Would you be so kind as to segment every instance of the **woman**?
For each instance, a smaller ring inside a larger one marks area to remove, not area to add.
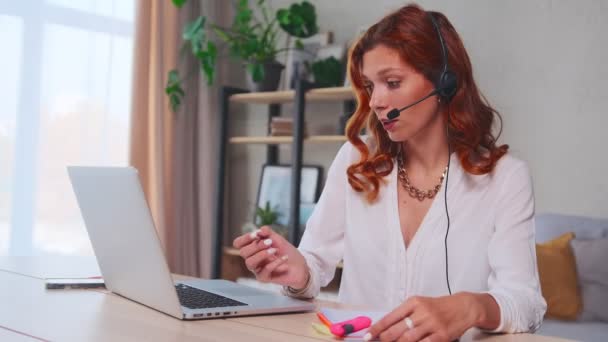
[[[498,114],[485,100],[476,87],[469,58],[457,33],[442,13],[424,11],[418,6],[408,5],[387,16],[367,30],[350,52],[348,72],[359,104],[347,127],[348,142],[340,150],[329,171],[324,190],[297,249],[267,227],[235,239],[234,245],[259,280],[283,285],[287,295],[311,299],[333,278],[336,266],[342,259],[344,264],[339,295],[340,302],[391,311],[370,329],[367,339],[418,341],[455,340],[471,327],[497,332],[533,332],[539,327],[546,309],[537,274],[534,238],[534,200],[530,174],[526,164],[507,153],[508,145],[498,146],[491,128]],[[364,142],[359,136],[365,123],[370,137]]]

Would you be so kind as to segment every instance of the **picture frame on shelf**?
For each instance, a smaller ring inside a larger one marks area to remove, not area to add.
[[[286,54],[285,69],[283,73],[282,90],[290,90],[295,88],[295,76],[299,75],[300,79],[304,79],[312,81],[312,74],[308,71],[309,67],[315,59],[320,48],[328,45],[333,42],[333,35],[331,31],[319,33],[311,37],[304,39],[300,39],[304,48],[302,50],[296,49],[295,39],[291,39],[289,43],[289,49]]]
[[[290,199],[291,183],[291,165],[273,165],[265,164],[262,169],[261,173],[256,202],[256,206],[264,207],[268,201],[271,207],[278,213],[277,223],[286,227],[289,223],[290,207],[291,203]],[[322,167],[314,165],[306,165],[302,167],[300,189],[300,224],[305,215],[311,216],[311,209],[317,201],[320,195],[321,187]],[[254,214],[254,223],[258,224],[257,218]]]

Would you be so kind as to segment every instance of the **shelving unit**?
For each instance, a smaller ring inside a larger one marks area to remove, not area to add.
[[[276,104],[293,102],[296,95],[296,90],[288,90],[286,91],[260,92],[256,93],[243,93],[232,95],[229,102],[238,103]],[[327,101],[346,101],[354,99],[351,87],[334,87],[332,88],[321,88],[311,89],[305,93],[305,100],[318,102]]]
[[[223,256],[238,256],[238,251],[224,246],[224,198],[226,177],[225,171],[229,146],[235,144],[251,144],[266,145],[266,164],[273,165],[278,163],[278,144],[292,144],[290,209],[288,233],[288,238],[290,242],[297,246],[299,242],[300,232],[299,222],[300,212],[300,186],[303,152],[303,144],[308,143],[341,143],[347,140],[342,131],[335,135],[318,135],[304,136],[304,129],[305,107],[307,102],[322,102],[339,101],[343,102],[343,116],[339,119],[345,123],[354,110],[354,95],[350,87],[322,88],[313,89],[308,82],[300,80],[296,82],[296,90],[250,93],[246,90],[229,87],[225,87],[220,90],[220,111],[221,117],[218,138],[218,176],[215,193],[215,225],[214,239],[215,245],[213,278],[219,278],[222,273],[222,264]],[[294,102],[293,123],[293,136],[266,136],[228,137],[228,132],[231,104],[240,103],[269,105],[268,118],[268,133],[270,133],[270,123],[272,118],[280,115],[281,104]],[[243,265],[230,265],[237,269]]]
[[[228,140],[232,144],[288,144],[293,143],[293,137],[287,136],[267,136],[263,137],[233,137]],[[304,143],[328,143],[335,142],[339,143],[347,141],[346,136],[340,135],[321,135],[317,136],[311,136],[304,138]]]

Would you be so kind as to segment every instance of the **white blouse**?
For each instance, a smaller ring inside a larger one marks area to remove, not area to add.
[[[299,249],[304,256],[311,271],[310,285],[299,297],[313,298],[332,280],[338,263],[342,260],[344,264],[339,293],[339,302],[367,307],[371,310],[391,310],[411,296],[443,296],[448,294],[445,270],[445,254],[444,241],[447,225],[444,201],[444,182],[412,240],[406,249],[400,227],[397,194],[398,179],[396,166],[386,180],[386,185],[381,185],[378,201],[369,205],[362,194],[354,191],[347,181],[346,168],[361,158],[359,152],[349,141],[343,145],[329,170],[324,190],[307,224]],[[546,303],[541,294],[535,254],[534,199],[530,173],[525,163],[508,154],[503,156],[492,173],[479,176],[468,174],[463,170],[455,153],[451,157],[447,196],[450,221],[448,240],[448,261],[450,286],[453,294],[460,291],[488,293],[494,297],[500,308],[501,321],[495,332],[533,332],[539,328],[546,310]]]

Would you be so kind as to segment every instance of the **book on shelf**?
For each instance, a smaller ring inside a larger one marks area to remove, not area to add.
[[[287,117],[272,117],[270,125],[270,136],[293,136],[293,118]],[[308,136],[306,125],[304,127],[304,136]]]

